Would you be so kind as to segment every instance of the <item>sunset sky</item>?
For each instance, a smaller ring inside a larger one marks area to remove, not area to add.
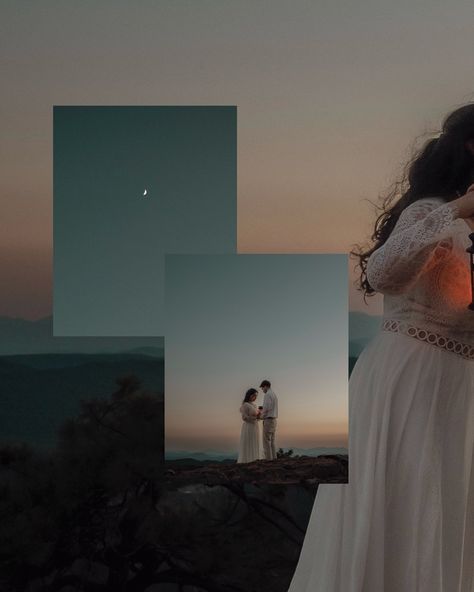
[[[474,8],[469,0],[401,2],[365,0],[356,3],[272,0],[208,1],[124,1],[59,3],[46,0],[36,3],[5,0],[1,3],[2,37],[2,86],[0,184],[1,204],[0,265],[3,289],[0,296],[0,314],[35,319],[52,312],[52,105],[238,105],[238,245],[240,252],[346,252],[351,244],[364,240],[371,230],[372,211],[365,199],[375,199],[396,176],[416,137],[439,129],[441,118],[453,108],[473,99],[472,62],[474,43],[471,27]],[[351,308],[361,308],[360,301],[352,297]]]
[[[251,387],[258,387],[262,379],[269,379],[279,399],[278,447],[347,447],[347,357],[347,256],[339,255],[166,255],[165,296],[167,316],[165,344],[166,450],[236,452],[242,423],[239,410],[245,391]],[[263,395],[260,391],[258,404],[262,405]]]

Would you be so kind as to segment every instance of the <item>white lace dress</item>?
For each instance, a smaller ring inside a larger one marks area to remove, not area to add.
[[[290,587],[290,592],[474,592],[474,312],[467,309],[471,299],[469,256],[465,250],[471,243],[468,237],[471,228],[458,215],[456,206],[436,197],[420,200],[405,209],[387,242],[370,256],[367,272],[370,284],[384,295],[384,316],[381,330],[362,353],[353,370],[349,384],[349,483],[345,485],[320,485],[299,562]]]
[[[245,463],[254,461],[262,458],[262,447],[259,422],[257,418],[258,410],[256,404],[249,402],[244,402],[240,409],[243,423],[242,424],[238,458],[237,463]]]

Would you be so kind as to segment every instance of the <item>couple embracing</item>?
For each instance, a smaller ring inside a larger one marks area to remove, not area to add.
[[[240,408],[243,423],[242,426],[238,458],[237,463],[246,463],[261,459],[272,460],[276,458],[276,452],[275,437],[278,413],[278,399],[271,387],[271,383],[267,380],[263,380],[260,385],[260,389],[264,392],[263,406],[257,407],[256,401],[258,396],[258,390],[254,388],[250,388],[246,393],[242,404]],[[260,420],[263,424],[262,437],[260,435]]]

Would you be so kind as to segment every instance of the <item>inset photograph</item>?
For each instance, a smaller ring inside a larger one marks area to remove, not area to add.
[[[348,478],[347,444],[348,440],[348,259],[344,254],[312,255],[170,255],[166,256],[166,297],[165,450],[166,482],[172,487],[227,483],[271,483],[285,485],[299,483],[346,483]]]
[[[186,107],[158,106],[55,106],[54,114],[54,336],[164,336],[164,253],[236,253],[236,131],[237,109],[233,106]]]

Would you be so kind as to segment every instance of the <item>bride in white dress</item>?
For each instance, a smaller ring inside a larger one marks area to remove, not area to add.
[[[237,463],[248,463],[262,458],[261,445],[261,439],[259,422],[260,412],[257,407],[255,402],[258,395],[258,390],[252,388],[247,391],[243,402],[240,408],[242,419],[242,426],[238,458]]]
[[[474,227],[474,104],[459,108],[444,120],[442,135],[427,142],[410,164],[401,197],[393,206],[388,198],[375,227],[373,248],[360,254],[361,286],[367,295],[376,291],[384,294],[384,315],[380,331],[360,355],[349,380],[349,483],[344,485],[320,485],[290,592],[474,592],[474,311],[467,309],[471,301],[470,264],[466,248],[472,244],[468,236]],[[391,197],[396,196],[402,185],[396,185]]]

